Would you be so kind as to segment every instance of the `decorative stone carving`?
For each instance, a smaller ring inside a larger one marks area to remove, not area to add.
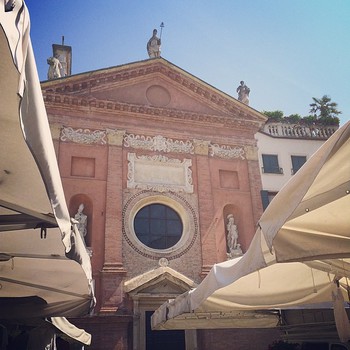
[[[157,261],[162,258],[166,258],[169,263],[175,259],[179,259],[191,250],[195,256],[200,256],[199,224],[198,217],[198,203],[196,197],[189,194],[172,192],[162,193],[154,192],[147,190],[135,191],[125,190],[123,197],[123,202],[122,219],[123,223],[122,228],[124,249],[131,254],[136,252],[143,257]],[[134,218],[139,209],[144,206],[154,203],[159,203],[175,208],[181,218],[183,225],[183,234],[179,243],[170,249],[162,250],[150,249],[138,240],[134,231]],[[138,260],[142,263],[142,260]]]
[[[158,262],[159,266],[163,267],[167,267],[169,264],[169,263],[168,259],[164,258],[160,258]]]
[[[106,130],[107,136],[108,144],[118,146],[122,146],[123,142],[123,139],[126,132],[125,130],[120,130],[108,129]]]
[[[103,145],[107,143],[106,138],[106,131],[100,130],[96,130],[92,131],[88,129],[74,129],[70,127],[66,127],[62,129],[61,134],[61,141],[69,141],[77,143],[88,144],[103,144]]]
[[[87,217],[83,212],[84,208],[84,204],[82,202],[79,206],[77,213],[75,215],[74,219],[76,220],[77,226],[78,229],[84,241],[87,234]]]
[[[236,146],[236,147],[227,146],[227,145],[210,144],[209,147],[209,155],[211,156],[215,156],[226,159],[239,158],[243,160],[245,159],[245,152],[243,147]]]
[[[233,214],[229,214],[227,217],[227,223],[226,227],[227,231],[227,243],[228,251],[227,256],[228,258],[232,258],[240,256],[243,254],[239,243],[238,242],[238,230],[236,224],[235,226],[234,218]]]
[[[192,174],[190,167],[192,163],[191,159],[185,159],[182,161],[178,159],[172,159],[161,155],[149,156],[138,156],[134,153],[128,153],[128,161],[127,188],[134,188],[152,190],[160,192],[180,192],[193,193]]]
[[[155,137],[140,135],[128,134],[124,136],[124,147],[129,147],[154,151],[172,152],[181,153],[185,153],[194,154],[194,147],[191,141],[174,140],[172,139],[166,138],[160,135],[154,136]]]
[[[193,140],[194,142],[195,154],[201,155],[205,155],[207,156],[209,152],[209,149],[210,141],[200,140],[195,139]]]
[[[165,152],[207,155],[227,159],[239,158],[245,160],[248,156],[252,158],[256,157],[255,150],[246,147],[238,146],[233,146],[213,144],[209,141],[203,140],[195,140],[191,141],[175,140],[170,138],[166,138],[162,135],[150,136],[130,134],[126,134],[125,130],[108,129],[104,130],[76,129],[69,127],[64,127],[61,131],[60,141],[67,141],[84,144],[99,144],[104,145],[108,144],[130,148],[140,149],[159,152]],[[249,154],[245,153],[249,151]]]

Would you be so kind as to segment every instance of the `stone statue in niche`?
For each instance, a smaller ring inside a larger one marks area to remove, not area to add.
[[[77,227],[82,237],[85,239],[85,238],[87,234],[87,217],[83,212],[84,208],[84,204],[82,202],[79,206],[77,213],[76,213],[74,218],[77,222]]]
[[[249,105],[249,97],[250,89],[245,85],[244,81],[241,81],[239,86],[238,87],[236,91],[237,91],[238,95],[238,100],[248,105]]]
[[[147,51],[150,58],[160,57],[161,47],[161,39],[157,37],[157,30],[155,29],[154,28],[152,37],[149,40],[147,44]]]
[[[233,214],[229,214],[227,217],[227,223],[226,227],[227,231],[227,242],[228,252],[227,254],[228,258],[232,258],[240,256],[243,254],[239,243],[238,242],[238,231],[237,227],[235,223]]]
[[[56,79],[61,77],[61,71],[62,67],[61,63],[58,58],[54,57],[50,57],[47,59],[47,63],[49,64],[48,74],[47,75],[48,80]]]

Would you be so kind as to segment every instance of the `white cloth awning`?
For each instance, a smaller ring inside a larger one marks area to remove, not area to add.
[[[66,318],[62,317],[52,317],[51,319],[51,323],[58,329],[65,334],[71,338],[81,343],[86,345],[90,345],[91,343],[91,335],[84,330],[77,327],[68,321]]]
[[[350,218],[348,211],[350,204],[350,121],[336,132],[312,157],[284,187],[274,199],[261,217],[255,236],[246,254],[241,258],[214,265],[208,275],[198,287],[162,305],[152,316],[152,328],[157,329],[190,328],[190,322],[180,322],[180,319],[191,319],[204,312],[213,315],[217,312],[270,310],[303,306],[308,307],[318,307],[324,303],[332,302],[332,292],[334,292],[334,280],[339,280],[341,291],[346,301],[347,295],[347,283],[346,278],[350,278]],[[259,327],[258,323],[250,322],[251,327]],[[265,325],[269,327],[268,320]]]
[[[5,11],[4,1],[0,1],[0,126],[0,282],[1,286],[0,301],[0,319],[22,319],[34,317],[63,316],[74,317],[88,314],[94,301],[90,260],[84,243],[79,233],[71,223],[65,199],[57,162],[29,35],[29,13],[22,0],[16,2],[12,11]]]

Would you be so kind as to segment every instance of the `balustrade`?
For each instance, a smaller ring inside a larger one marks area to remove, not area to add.
[[[338,128],[338,126],[333,126],[311,125],[290,124],[284,123],[266,123],[263,128],[262,131],[274,137],[291,138],[301,138],[324,139],[328,139]]]

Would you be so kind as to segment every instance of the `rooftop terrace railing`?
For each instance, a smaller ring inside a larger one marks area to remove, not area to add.
[[[324,140],[329,138],[339,127],[335,126],[310,125],[306,125],[283,123],[266,123],[261,131],[274,137],[289,138],[304,138],[317,139]]]

